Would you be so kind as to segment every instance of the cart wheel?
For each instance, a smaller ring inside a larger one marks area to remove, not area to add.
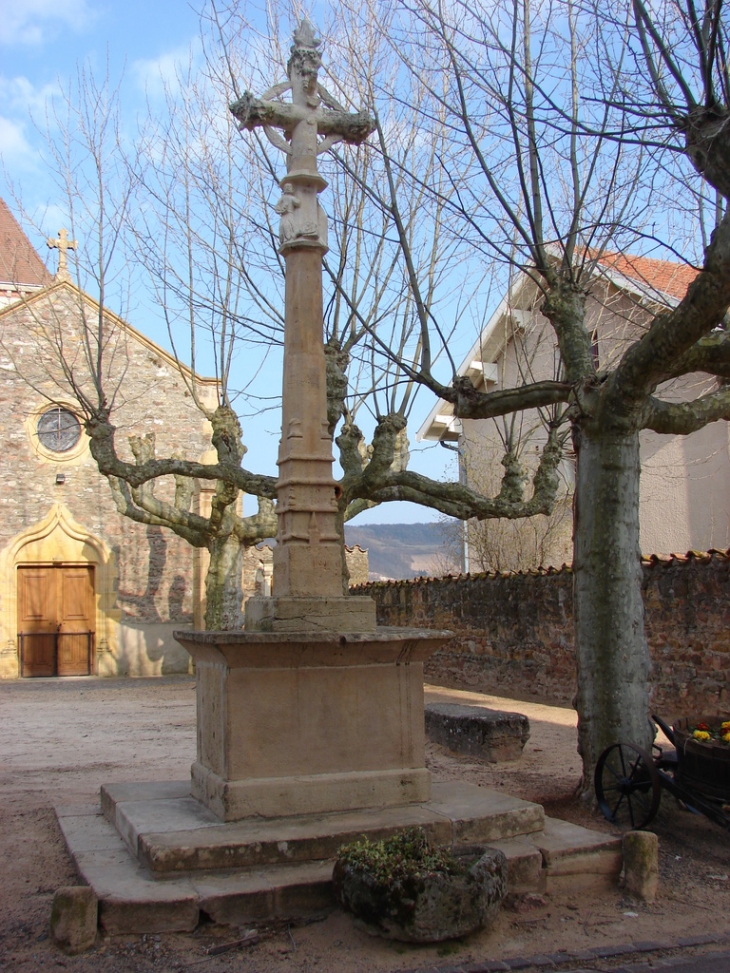
[[[661,783],[658,772],[650,755],[634,744],[618,743],[610,746],[600,755],[595,772],[595,791],[599,806],[607,820],[622,827],[643,828],[655,817],[661,800]]]

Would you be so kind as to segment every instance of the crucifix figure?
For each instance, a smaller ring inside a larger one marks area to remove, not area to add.
[[[61,281],[70,281],[71,279],[67,265],[67,249],[75,250],[77,247],[77,240],[68,240],[68,232],[65,228],[61,228],[57,239],[47,238],[47,246],[50,248],[57,248],[59,252],[58,269],[54,280]]]
[[[292,616],[292,628],[327,627],[321,601],[344,597],[342,540],[337,529],[336,485],[332,475],[332,446],[327,424],[326,375],[323,336],[322,259],[327,250],[327,219],[317,197],[327,184],[317,169],[317,156],[339,141],[360,145],[376,127],[373,119],[364,112],[349,113],[318,83],[319,42],[306,18],[296,29],[287,70],[289,80],[273,86],[259,99],[248,92],[230,107],[243,130],[263,129],[270,142],[286,154],[287,172],[281,180],[282,195],[275,208],[281,217],[279,250],[286,262],[284,363],[281,443],[278,460],[279,472],[277,495],[278,533],[274,558],[273,605],[247,603],[246,626],[285,628],[282,615]],[[368,627],[370,623],[355,619],[359,612],[352,607],[353,626]],[[275,619],[255,618],[257,612],[273,612]],[[366,599],[347,599],[349,604],[360,601],[364,612]],[[279,100],[287,92],[291,93],[290,103]]]

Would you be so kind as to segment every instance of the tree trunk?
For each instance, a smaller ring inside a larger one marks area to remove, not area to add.
[[[650,662],[644,627],[639,530],[639,494],[640,472],[639,434],[581,428],[576,438],[577,452],[574,529],[574,588],[575,628],[578,692],[575,704],[579,714],[578,750],[583,760],[582,797],[589,798],[593,793],[593,775],[598,756],[608,745],[620,741],[628,741],[650,750],[652,734],[649,718],[648,678]]]
[[[205,582],[206,598],[205,627],[207,631],[229,631],[241,629],[243,623],[242,610],[243,593],[242,586],[243,548],[238,537],[232,533],[227,535],[212,538],[209,546],[210,556],[210,563]]]
[[[347,503],[343,500],[341,488],[337,487],[340,491],[337,498],[338,503],[335,526],[341,542],[341,572],[343,591],[344,596],[349,596],[349,587],[350,581],[345,548],[345,515],[347,507]]]

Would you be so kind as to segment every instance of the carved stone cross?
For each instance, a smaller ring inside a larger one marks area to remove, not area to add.
[[[75,250],[77,247],[77,240],[68,240],[68,232],[65,228],[59,229],[59,235],[57,239],[47,238],[47,246],[50,248],[57,248],[59,252],[58,270],[55,276],[55,280],[60,281],[70,281],[71,279],[67,265],[67,249]]]
[[[275,208],[280,216],[280,252],[286,260],[284,360],[282,403],[282,435],[278,459],[279,473],[277,490],[278,540],[274,553],[273,598],[249,598],[246,609],[246,628],[282,630],[367,630],[375,627],[374,605],[369,598],[345,598],[343,541],[338,531],[336,486],[332,473],[332,445],[327,423],[327,395],[323,332],[322,259],[327,249],[327,218],[317,200],[326,183],[317,168],[317,156],[339,140],[358,145],[374,130],[375,122],[365,113],[348,113],[317,81],[321,61],[313,29],[306,19],[297,28],[287,68],[289,80],[270,88],[260,100],[248,92],[230,108],[244,130],[262,127],[269,140],[287,155],[287,172],[281,180],[282,195]],[[291,103],[278,100],[291,91]]]
[[[230,106],[241,127],[250,130],[262,126],[273,144],[294,159],[315,156],[325,151],[338,141],[360,144],[375,130],[374,120],[365,112],[348,113],[318,82],[317,76],[321,61],[317,48],[320,43],[306,17],[296,30],[287,69],[289,80],[271,87],[259,100],[249,92]],[[278,97],[291,90],[291,104],[281,102]],[[285,137],[280,136],[275,129],[282,129]],[[317,135],[325,136],[322,142],[317,141]]]
[[[243,129],[251,131],[261,126],[270,142],[287,155],[287,174],[281,181],[283,195],[276,208],[281,216],[280,238],[282,254],[292,245],[318,247],[326,251],[326,220],[316,200],[317,193],[327,186],[317,169],[316,157],[337,142],[344,141],[350,144],[361,144],[375,129],[375,121],[365,112],[349,113],[318,81],[318,72],[321,62],[318,50],[319,44],[311,25],[305,18],[296,30],[287,69],[289,80],[273,86],[260,98],[255,98],[249,91],[229,107]],[[290,104],[278,99],[288,91],[292,92]]]

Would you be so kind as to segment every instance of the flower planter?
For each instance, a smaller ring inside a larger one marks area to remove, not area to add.
[[[704,716],[698,719],[678,719],[673,726],[678,765],[677,778],[682,785],[703,795],[717,800],[730,802],[730,745],[716,740],[701,741],[692,737],[692,728],[701,722],[713,726],[718,726],[728,717]]]
[[[374,870],[339,857],[333,875],[335,890],[342,905],[364,923],[368,931],[376,935],[403,941],[427,943],[460,937],[486,926],[495,919],[506,893],[506,859],[501,851],[483,846],[469,846],[450,850],[457,867],[447,870],[425,869],[414,874],[400,874],[397,868],[392,876],[383,875],[383,868]]]

